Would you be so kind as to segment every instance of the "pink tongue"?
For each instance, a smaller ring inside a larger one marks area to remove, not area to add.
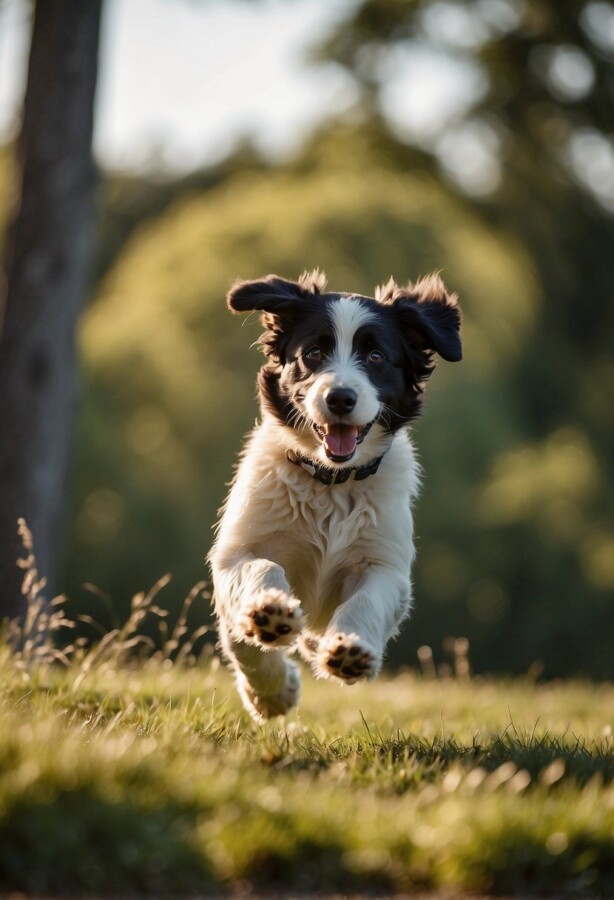
[[[354,426],[344,425],[329,425],[326,433],[324,437],[325,446],[331,455],[339,457],[348,457],[355,451],[357,443],[358,432],[358,428]]]

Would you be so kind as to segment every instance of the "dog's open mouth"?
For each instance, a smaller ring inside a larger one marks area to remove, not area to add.
[[[323,443],[326,455],[332,462],[346,462],[354,455],[357,445],[363,441],[374,422],[369,423],[365,426],[361,427],[338,422],[321,425],[313,425]]]

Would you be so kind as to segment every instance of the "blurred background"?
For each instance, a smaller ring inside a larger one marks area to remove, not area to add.
[[[390,667],[415,664],[417,647],[430,644],[438,658],[449,635],[467,637],[474,671],[614,678],[614,4],[590,0],[107,0],[104,9],[93,144],[100,173],[97,244],[92,287],[79,327],[80,395],[71,496],[58,589],[67,593],[73,613],[86,611],[107,627],[127,610],[133,593],[172,573],[159,603],[177,611],[190,588],[207,574],[203,562],[243,435],[256,418],[257,321],[240,322],[225,311],[224,293],[236,277],[250,278],[273,272],[291,278],[316,265],[326,271],[331,289],[369,293],[392,275],[400,283],[437,269],[462,302],[466,359],[460,365],[439,364],[413,435],[426,475],[416,514],[418,541],[414,616],[389,654]],[[25,87],[31,23],[30,5],[24,0],[0,0],[0,218],[5,214],[11,189],[10,162]]]

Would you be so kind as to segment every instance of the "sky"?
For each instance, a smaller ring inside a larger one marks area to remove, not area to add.
[[[306,133],[327,116],[351,106],[354,95],[350,80],[337,66],[311,67],[304,61],[308,48],[315,45],[352,4],[351,0],[139,0],[106,0],[103,19],[96,112],[95,151],[99,160],[111,168],[145,168],[154,163],[183,171],[223,156],[239,138],[250,135],[266,153],[281,157],[297,147]],[[0,136],[6,136],[17,120],[25,83],[29,34],[27,0],[0,0]]]
[[[334,64],[308,64],[308,54],[353,7],[358,0],[105,0],[101,43],[94,143],[97,159],[107,168],[136,170],[163,169],[180,172],[211,163],[227,154],[240,139],[249,136],[264,153],[281,159],[299,147],[305,136],[330,115],[350,110],[357,95],[350,77]],[[429,142],[450,112],[461,109],[480,89],[479,75],[445,56],[438,58],[417,48],[390,55],[382,99],[386,116],[401,136]],[[28,0],[0,0],[0,140],[15,129],[25,84],[29,35]]]

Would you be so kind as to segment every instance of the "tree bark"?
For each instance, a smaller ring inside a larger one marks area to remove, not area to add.
[[[20,617],[25,610],[21,590],[22,571],[15,565],[21,549],[17,531],[17,519],[24,516],[32,532],[39,570],[53,587],[60,540],[72,442],[76,381],[75,326],[87,287],[95,221],[94,191],[96,180],[91,151],[95,89],[102,0],[36,0],[22,128],[16,151],[15,205],[10,214],[5,257],[5,292],[0,340],[0,617]]]

